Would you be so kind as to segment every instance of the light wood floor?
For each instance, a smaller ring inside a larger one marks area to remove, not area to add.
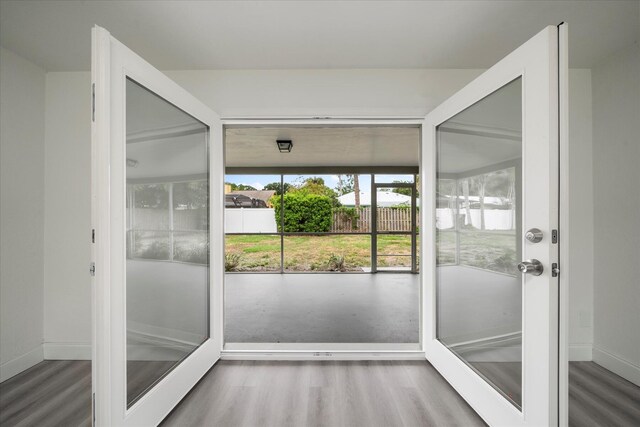
[[[607,370],[594,362],[571,362],[569,373],[569,427],[629,426],[634,427],[640,426],[640,387]]]
[[[241,362],[221,361],[210,371],[165,420],[164,426],[302,426],[326,425],[373,426],[377,425],[394,426],[465,426],[484,425],[471,409],[427,362]],[[90,426],[91,367],[89,361],[45,361],[0,384],[0,426]],[[570,366],[570,426],[580,427],[603,426],[640,426],[640,388],[592,362],[572,362]]]
[[[4,427],[13,426],[91,426],[91,361],[44,361],[0,384],[0,426]]]
[[[476,413],[426,361],[393,362],[242,362],[221,361],[214,368],[167,418],[162,426],[404,426],[481,426],[485,425]]]

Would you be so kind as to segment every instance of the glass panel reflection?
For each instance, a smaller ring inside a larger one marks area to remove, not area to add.
[[[437,335],[439,340],[497,389],[517,407],[521,408],[522,370],[522,290],[521,277],[515,268],[521,253],[519,234],[521,213],[520,198],[521,191],[520,175],[522,148],[521,80],[517,79],[437,127],[436,261],[437,265]]]
[[[207,143],[208,127],[133,81],[127,79],[127,141],[126,145],[127,219],[126,303],[127,345],[127,402],[129,406],[145,393],[167,373],[209,337],[208,291],[209,273],[209,205]]]

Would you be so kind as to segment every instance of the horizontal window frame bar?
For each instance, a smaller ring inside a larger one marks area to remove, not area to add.
[[[411,231],[379,231],[375,234],[382,235],[409,235],[409,236],[413,234]]]
[[[298,166],[276,167],[253,167],[231,166],[225,168],[225,175],[310,175],[317,174],[330,175],[339,174],[360,175],[383,174],[408,175],[411,174],[415,175],[419,173],[419,165],[410,166],[378,166],[374,167],[368,166]]]
[[[417,185],[414,181],[413,183],[401,182],[390,183],[384,182],[374,182],[373,186],[377,189],[380,188],[412,188]]]
[[[400,231],[382,232],[380,231],[376,233],[368,232],[320,232],[322,233],[314,232],[296,232],[274,233],[225,233],[225,236],[240,236],[244,235],[249,236],[278,236],[282,235],[291,237],[300,236],[315,236],[319,237],[326,236],[351,235],[367,236],[375,234],[380,235],[390,235],[409,236],[413,233],[409,231]],[[156,230],[158,231],[167,232],[169,230]],[[147,231],[147,230],[131,230],[134,231]],[[153,231],[155,230],[148,230]]]

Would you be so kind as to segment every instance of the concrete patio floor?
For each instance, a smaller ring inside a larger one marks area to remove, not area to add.
[[[352,274],[266,274],[228,273],[225,277],[225,343],[357,343],[406,344],[419,342],[419,275],[406,273]],[[449,345],[519,333],[521,329],[522,303],[521,278],[465,266],[443,266],[438,268],[438,336]],[[473,361],[496,361],[492,357],[476,355]]]
[[[419,343],[419,275],[403,273],[359,274],[254,274],[233,273],[225,275],[225,343]]]

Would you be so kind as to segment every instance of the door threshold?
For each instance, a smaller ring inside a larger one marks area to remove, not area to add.
[[[326,361],[330,360],[343,361],[364,361],[387,360],[426,360],[424,351],[360,351],[356,350],[320,351],[264,350],[223,350],[221,353],[221,360],[245,360],[286,361]]]
[[[419,343],[330,343],[226,343],[221,353],[221,358],[227,360],[425,360],[424,352]]]

